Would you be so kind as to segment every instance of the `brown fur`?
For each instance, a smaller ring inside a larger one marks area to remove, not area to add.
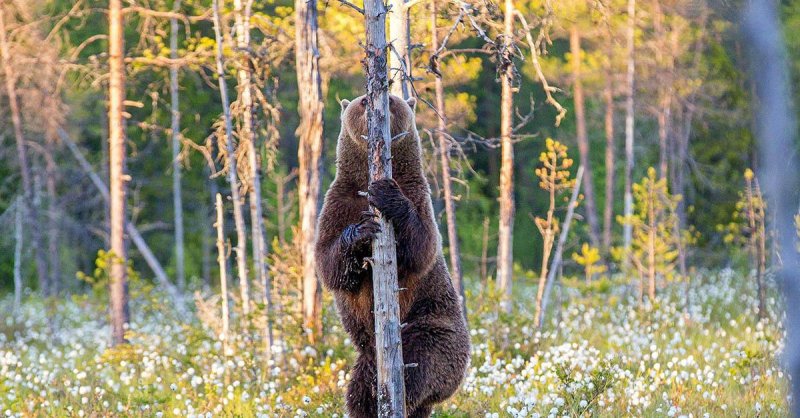
[[[400,316],[403,323],[402,336],[404,362],[419,364],[405,371],[407,413],[409,417],[428,417],[435,403],[443,402],[456,391],[462,380],[469,361],[470,343],[460,306],[442,255],[440,238],[434,218],[429,187],[422,168],[420,140],[416,127],[412,100],[408,102],[390,95],[393,179],[368,184],[365,105],[367,99],[363,96],[350,101],[342,101],[342,126],[337,145],[337,174],[327,193],[319,221],[316,255],[318,272],[326,287],[333,292],[341,319],[359,354],[347,394],[347,409],[351,418],[376,417],[376,391],[373,302],[371,269],[363,260],[371,255],[371,242],[379,228],[373,218],[365,213],[371,204],[379,209],[393,224],[396,233],[399,286],[406,289],[400,293]],[[359,191],[369,191],[369,198],[359,195]]]

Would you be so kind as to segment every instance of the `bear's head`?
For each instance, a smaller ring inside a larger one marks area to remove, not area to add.
[[[360,149],[367,150],[367,96],[363,95],[352,100],[341,100],[341,112],[342,132],[339,140],[348,139],[355,143]],[[415,112],[416,99],[412,97],[407,100],[389,94],[389,112],[391,131],[391,136],[393,140],[392,147],[394,148],[400,144],[416,138]]]

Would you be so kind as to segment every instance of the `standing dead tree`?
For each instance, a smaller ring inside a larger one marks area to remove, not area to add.
[[[774,228],[777,232],[783,266],[779,273],[786,302],[786,318],[784,322],[787,333],[784,355],[784,360],[791,378],[792,408],[794,417],[800,417],[800,304],[796,303],[800,298],[800,257],[794,249],[794,227],[792,217],[797,206],[800,183],[796,153],[789,152],[796,147],[797,128],[789,81],[789,73],[781,25],[776,3],[769,1],[752,1],[745,12],[743,28],[749,41],[752,69],[759,106],[756,115],[757,134],[762,152],[762,165],[765,169],[766,189],[768,194],[775,202],[775,221]]]
[[[237,236],[236,255],[242,306],[242,312],[246,317],[250,311],[250,300],[249,279],[247,271],[246,248],[246,228],[243,211],[243,206],[238,178],[237,162],[230,104],[225,77],[223,51],[222,25],[220,15],[220,0],[213,0],[213,17],[216,45],[215,64],[223,110],[225,146],[224,150],[227,158],[228,181],[231,188],[231,199],[233,204],[234,220]]]
[[[390,222],[378,214],[381,231],[372,243],[372,260],[376,355],[378,416],[382,418],[405,418],[405,403],[404,366],[402,354],[401,326],[399,312],[397,262],[394,229]],[[365,0],[364,7],[366,34],[366,52],[365,63],[367,79],[367,129],[369,177],[371,182],[392,177],[391,144],[387,63],[386,21],[387,9],[382,0]]]
[[[625,107],[626,111],[625,122],[625,137],[624,204],[624,217],[630,217],[633,212],[632,178],[634,163],[634,110],[635,66],[635,0],[628,0],[628,25],[626,34],[627,46],[626,98]],[[630,250],[632,239],[632,225],[624,225],[623,230],[623,238],[624,248],[626,252]]]
[[[177,63],[178,57],[178,17],[170,17],[170,58],[173,62],[169,69],[170,83],[171,129],[172,164],[173,189],[174,230],[175,242],[176,270],[176,282],[181,290],[185,289],[184,233],[181,175],[180,152],[180,116],[178,67]],[[173,13],[178,13],[181,7],[182,0],[176,0],[173,4]]]
[[[298,175],[298,191],[300,215],[300,234],[302,250],[303,274],[303,315],[305,328],[313,331],[309,334],[313,339],[321,334],[321,302],[322,290],[316,275],[315,262],[316,228],[321,187],[322,152],[324,147],[324,102],[319,60],[317,0],[295,0],[295,52],[299,99],[300,124],[297,129],[299,170]]]

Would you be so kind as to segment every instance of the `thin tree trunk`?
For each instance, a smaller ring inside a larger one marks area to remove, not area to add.
[[[625,129],[625,177],[624,214],[627,220],[633,212],[632,181],[632,175],[634,164],[634,116],[635,60],[635,0],[628,0],[627,55],[627,87]],[[629,222],[625,222],[623,229],[623,240],[626,253],[630,250],[632,239],[632,226]],[[626,264],[628,263],[626,256]]]
[[[483,224],[482,246],[481,259],[480,269],[481,275],[481,280],[486,281],[488,277],[488,252],[489,230],[489,217],[485,217]]]
[[[398,298],[399,294],[394,227],[382,216],[378,216],[381,230],[372,244],[372,266],[375,328],[378,417],[383,418],[406,418],[405,404],[404,365],[403,361]],[[392,177],[390,124],[387,63],[386,20],[387,9],[382,0],[365,0],[364,9],[366,32],[367,114],[370,182]]]
[[[183,210],[182,206],[181,165],[179,160],[180,150],[180,119],[178,65],[173,63],[170,67],[171,133],[173,189],[174,230],[176,265],[176,279],[179,290],[183,291],[186,285],[185,272],[184,236]],[[173,61],[178,59],[178,18],[170,18],[170,57]],[[175,0],[173,4],[173,12],[178,13],[181,7],[182,0]]]
[[[581,164],[584,168],[586,177],[584,187],[586,206],[586,213],[589,226],[589,238],[593,247],[600,248],[599,223],[597,215],[590,157],[590,145],[587,131],[581,69],[581,43],[580,34],[577,27],[573,25],[570,29],[570,47],[572,58],[572,63],[574,90],[574,99],[576,123],[577,140]]]
[[[668,174],[669,158],[668,150],[669,148],[669,136],[670,102],[669,91],[671,87],[669,80],[672,75],[671,70],[667,64],[664,55],[664,51],[667,45],[663,25],[663,14],[661,8],[660,0],[653,0],[653,23],[656,40],[654,51],[656,66],[656,74],[658,81],[656,115],[658,128],[659,150],[659,174],[660,178],[667,178]]]
[[[575,183],[563,225],[552,261],[549,268],[543,296],[537,304],[537,313],[535,316],[539,330],[543,326],[545,313],[549,302],[553,284],[555,282],[556,274],[560,268],[563,256],[563,250],[566,243],[578,198],[584,173],[582,165],[577,170]]]
[[[388,15],[389,37],[390,45],[389,56],[389,73],[391,94],[406,99],[412,97],[411,78],[410,43],[410,34],[409,11],[406,6],[407,0],[389,0],[390,7]]]
[[[223,40],[221,32],[221,21],[219,12],[221,0],[214,0],[213,7],[215,39],[217,44],[215,60],[216,64],[216,71],[219,85],[224,117],[226,141],[226,149],[228,165],[228,179],[231,189],[231,198],[233,205],[234,222],[237,235],[237,245],[235,249],[236,255],[243,315],[246,317],[250,311],[250,300],[249,279],[247,271],[246,248],[246,228],[243,211],[243,206],[238,179],[236,151],[234,140],[231,112],[223,64]]]
[[[25,207],[22,199],[18,198],[14,207],[15,213],[15,239],[14,258],[13,269],[14,295],[13,310],[15,314],[18,313],[21,304],[22,286],[22,276],[21,272],[23,241],[23,211]]]
[[[296,43],[295,52],[299,99],[298,109],[300,116],[300,124],[297,129],[299,170],[298,175],[298,191],[300,215],[300,225],[303,271],[303,310],[304,326],[312,331],[309,335],[312,342],[322,334],[321,311],[321,287],[316,275],[315,262],[316,228],[321,182],[322,153],[324,146],[323,130],[324,100],[322,94],[322,80],[320,72],[319,60],[317,0],[295,0],[295,17]]]
[[[22,181],[24,201],[31,226],[32,246],[37,271],[39,288],[44,296],[49,296],[49,288],[47,266],[44,251],[43,241],[39,224],[39,210],[33,202],[33,193],[32,176],[25,144],[26,140],[23,129],[21,112],[19,107],[17,93],[15,84],[16,80],[14,68],[11,62],[12,58],[10,51],[5,24],[4,7],[0,4],[0,57],[2,61],[8,104],[11,116]]]
[[[604,89],[605,109],[605,117],[604,122],[606,142],[605,157],[606,174],[605,177],[605,195],[603,219],[603,250],[604,254],[608,254],[612,244],[612,231],[614,223],[614,216],[615,164],[615,153],[614,120],[615,106],[612,88],[612,81],[610,75],[610,69],[607,69]]]
[[[437,120],[438,124],[437,135],[440,157],[445,208],[447,223],[447,230],[452,282],[456,291],[461,299],[462,309],[466,318],[466,308],[464,296],[464,288],[460,255],[460,246],[457,232],[455,203],[453,198],[450,159],[450,146],[446,131],[446,113],[443,84],[441,76],[437,76],[434,81],[435,85],[435,106],[438,116]],[[439,48],[439,43],[437,29],[437,15],[436,0],[431,2],[431,50],[434,54]]]
[[[499,193],[500,207],[498,235],[497,278],[498,289],[503,293],[503,308],[506,312],[510,312],[512,307],[511,301],[513,272],[513,235],[514,213],[514,186],[513,182],[514,160],[512,137],[512,126],[513,96],[512,85],[513,69],[509,63],[501,77],[501,154],[500,187]],[[513,20],[514,8],[512,0],[505,0],[504,23],[504,60],[512,60],[511,49],[513,41]]]
[[[218,255],[218,263],[220,278],[221,304],[222,308],[222,332],[219,338],[222,342],[224,355],[229,355],[229,318],[228,295],[227,272],[227,254],[225,246],[224,231],[224,219],[223,204],[221,195],[218,192],[215,196],[216,218],[216,244]]]
[[[170,296],[179,313],[182,314],[186,313],[186,309],[182,295],[175,286],[168,278],[164,269],[136,227],[132,222],[126,221],[125,228],[134,245],[138,250],[153,273],[155,278]],[[59,128],[58,132],[61,139],[67,146],[81,167],[90,179],[107,204],[110,203],[110,194],[108,188],[101,178],[93,169],[91,165],[82,154],[75,143],[71,140],[67,134],[63,129]]]
[[[648,245],[647,249],[648,259],[648,281],[649,285],[648,290],[648,294],[651,304],[655,304],[656,278],[656,254],[657,224],[655,209],[658,198],[653,190],[648,191],[648,192],[649,205],[648,214],[649,223],[648,230]],[[654,184],[649,187],[654,187]]]
[[[109,5],[109,108],[108,112],[109,126],[110,223],[111,251],[113,255],[110,272],[112,344],[116,345],[125,343],[125,327],[129,320],[127,273],[127,255],[125,243],[126,203],[126,152],[125,123],[123,118],[125,94],[124,63],[124,32],[121,0],[110,0]]]

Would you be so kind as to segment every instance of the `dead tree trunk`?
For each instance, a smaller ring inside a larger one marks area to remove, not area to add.
[[[625,169],[624,174],[625,178],[624,203],[624,215],[626,219],[632,215],[633,211],[632,180],[632,175],[634,164],[634,111],[635,65],[635,0],[628,0],[627,53],[627,74],[626,83],[627,89],[625,127]],[[623,237],[624,247],[626,254],[630,250],[632,239],[632,226],[630,222],[626,222],[623,227]]]
[[[185,307],[182,295],[174,285],[169,280],[162,266],[133,223],[128,221],[125,226],[126,230],[134,244],[141,254],[145,261],[152,271],[156,279],[170,296],[179,313],[185,313]],[[58,133],[61,139],[67,146],[83,170],[90,179],[107,204],[110,202],[110,196],[109,189],[80,151],[75,143],[72,141],[64,130],[59,128]]]
[[[779,274],[779,281],[782,285],[786,305],[786,325],[787,339],[783,356],[787,370],[791,377],[792,411],[794,416],[800,416],[800,304],[796,303],[800,298],[800,257],[794,246],[794,233],[792,215],[799,199],[800,176],[796,154],[788,151],[796,148],[797,127],[791,93],[789,70],[787,62],[780,17],[775,2],[748,2],[743,27],[749,42],[753,76],[756,84],[756,92],[759,105],[756,112],[757,130],[765,176],[768,180],[767,193],[775,202],[775,219],[774,230],[778,231],[778,239],[783,266]]]
[[[514,213],[514,158],[512,138],[513,94],[512,86],[513,76],[512,50],[513,38],[513,24],[514,8],[512,0],[506,0],[504,15],[503,58],[505,67],[501,76],[501,160],[499,197],[500,205],[498,236],[497,272],[497,284],[499,289],[503,294],[503,310],[510,312],[512,306],[511,302],[513,271],[513,235]]]
[[[126,152],[125,123],[123,118],[125,94],[124,63],[124,37],[123,16],[121,8],[121,0],[110,0],[109,5],[109,108],[108,112],[109,128],[110,220],[111,251],[113,255],[110,271],[111,316],[112,340],[113,345],[125,343],[125,325],[129,322],[127,272],[127,255],[125,243],[126,203]]]
[[[60,293],[62,282],[61,284],[60,233],[60,220],[59,205],[57,193],[57,186],[59,173],[57,167],[54,157],[54,141],[48,132],[48,138],[44,148],[47,203],[47,233],[48,255],[49,290],[51,295],[56,296]]]
[[[215,226],[216,228],[216,245],[218,253],[218,262],[220,278],[222,326],[222,331],[219,337],[223,347],[223,354],[228,355],[230,350],[228,349],[230,335],[229,330],[229,316],[228,295],[227,272],[227,254],[225,246],[224,231],[224,217],[223,204],[221,195],[218,192],[215,196],[216,220]]]
[[[183,210],[182,206],[181,165],[179,160],[180,154],[180,120],[179,95],[178,64],[172,64],[170,70],[171,132],[173,191],[174,230],[176,265],[176,279],[178,287],[182,292],[185,288],[186,283],[185,276],[184,235]],[[173,61],[178,59],[178,20],[174,16],[170,21],[170,57]],[[176,0],[173,4],[173,12],[177,14],[181,7],[182,0]]]
[[[397,263],[394,230],[391,224],[379,213],[381,231],[373,242],[372,249],[373,290],[374,302],[377,382],[378,416],[382,418],[405,418],[405,388],[399,313]],[[368,161],[370,182],[392,177],[391,144],[387,64],[386,19],[387,9],[382,0],[365,0],[364,5],[366,32],[367,111],[369,155]]]
[[[388,17],[390,49],[389,69],[390,87],[391,93],[396,96],[406,99],[412,96],[411,81],[410,36],[409,10],[406,6],[407,0],[389,0],[390,7]]]
[[[581,70],[581,41],[578,27],[573,25],[570,29],[570,49],[572,57],[572,63],[577,140],[581,164],[584,168],[585,181],[583,190],[585,194],[586,208],[586,214],[589,227],[589,236],[592,246],[599,248],[600,244],[599,233],[599,224],[597,215],[590,157],[590,147],[586,124],[584,97]]]
[[[544,292],[541,303],[537,304],[537,312],[536,316],[537,326],[540,330],[543,325],[545,314],[557,273],[561,264],[563,256],[563,252],[569,232],[570,227],[579,194],[584,173],[582,165],[577,170],[575,182],[562,228],[548,272]]]
[[[249,315],[250,309],[250,300],[249,279],[247,271],[246,250],[246,228],[243,211],[243,205],[238,178],[236,151],[236,147],[234,143],[232,120],[228,93],[223,64],[223,41],[220,15],[219,12],[221,0],[214,0],[213,7],[215,39],[217,44],[215,57],[216,65],[216,70],[223,110],[226,141],[226,156],[228,164],[228,181],[231,188],[231,198],[233,205],[234,220],[237,237],[236,255],[243,315]]]
[[[42,235],[39,226],[39,212],[33,201],[33,191],[32,176],[26,148],[26,140],[23,129],[22,120],[15,83],[16,83],[15,71],[11,62],[12,58],[5,24],[4,7],[0,4],[0,58],[2,62],[9,110],[11,117],[22,181],[24,202],[31,226],[32,246],[37,272],[39,288],[44,296],[49,296],[49,288],[47,266],[44,251]]]
[[[454,287],[461,299],[462,308],[466,318],[466,308],[464,296],[464,288],[460,256],[460,249],[456,223],[455,204],[453,196],[450,161],[450,143],[446,131],[446,114],[443,83],[441,76],[437,75],[434,80],[435,86],[435,106],[438,117],[437,135],[440,157],[445,208],[447,223],[447,229],[451,276]],[[434,55],[440,49],[437,30],[437,13],[436,0],[431,2],[431,50]]]
[[[300,124],[297,129],[299,170],[298,175],[298,191],[300,215],[301,241],[303,269],[303,310],[304,326],[312,331],[310,335],[312,341],[321,335],[321,287],[316,275],[315,262],[316,227],[321,187],[322,152],[324,147],[323,130],[324,100],[322,94],[322,81],[319,64],[318,21],[317,0],[295,0],[295,7],[295,52],[299,99],[298,109],[300,116]]]

